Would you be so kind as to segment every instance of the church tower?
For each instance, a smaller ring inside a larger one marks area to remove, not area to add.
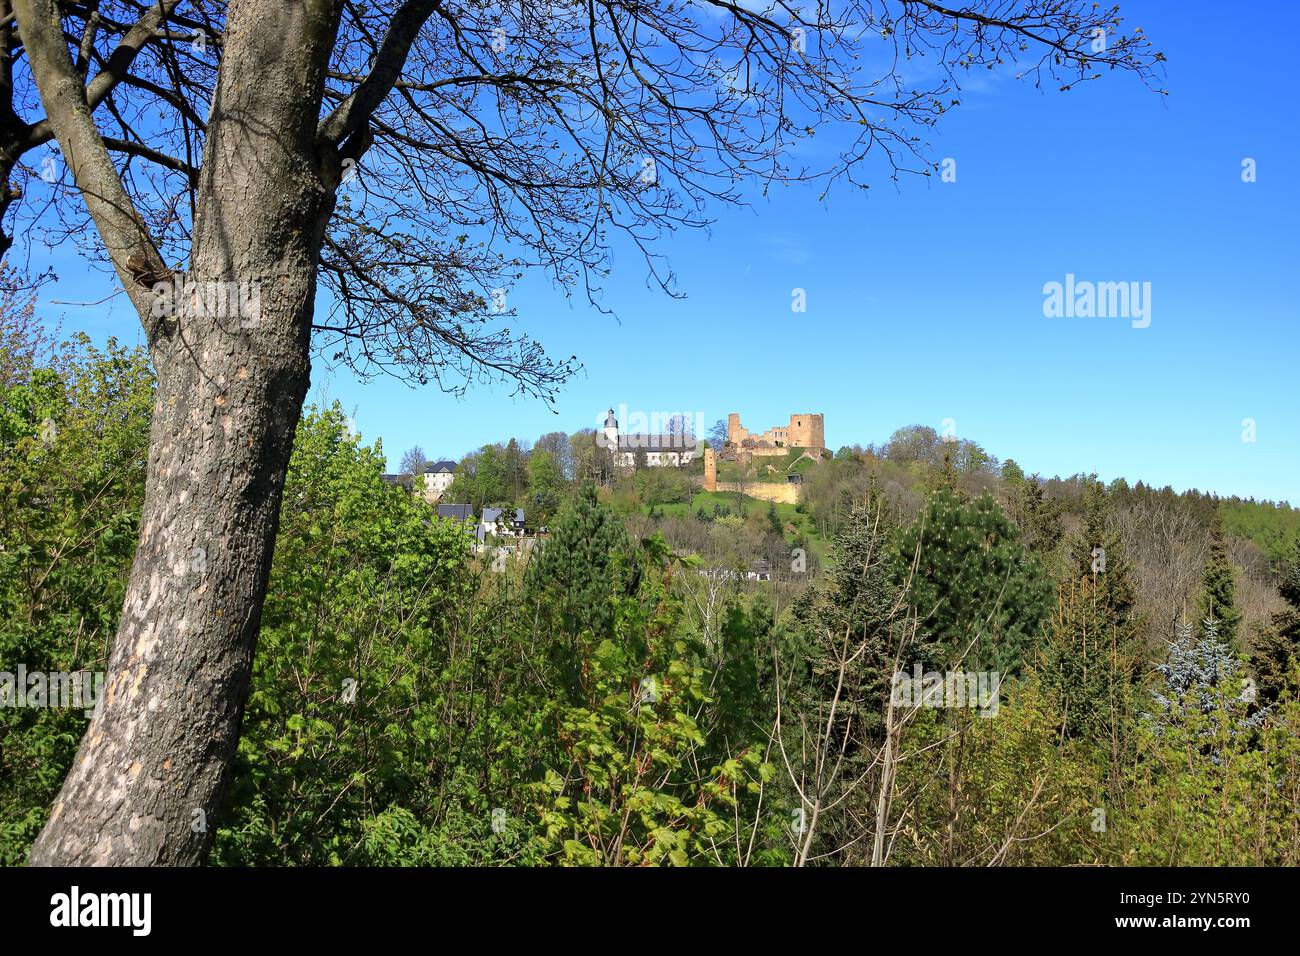
[[[618,422],[615,416],[612,407],[608,412],[604,427],[605,446],[612,452],[617,452],[618,448]]]

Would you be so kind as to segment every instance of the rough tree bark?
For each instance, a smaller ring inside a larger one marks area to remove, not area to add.
[[[309,378],[308,348],[319,252],[340,169],[337,150],[316,142],[325,68],[338,25],[339,3],[236,0],[229,6],[223,63],[205,143],[189,276],[190,283],[239,283],[256,290],[257,314],[195,309],[155,318],[150,285],[168,273],[142,233],[91,123],[82,87],[74,76],[53,0],[17,0],[19,21],[46,109],[89,209],[148,331],[158,378],[140,540],[109,665],[105,696],[30,858],[33,864],[190,864],[201,862],[211,845],[209,819],[219,805],[237,742],[292,441]]]

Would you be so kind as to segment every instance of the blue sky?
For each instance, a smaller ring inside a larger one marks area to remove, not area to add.
[[[575,353],[585,366],[549,409],[537,400],[511,399],[509,386],[474,387],[464,399],[384,380],[364,384],[317,364],[311,399],[342,401],[366,439],[382,438],[391,466],[414,443],[434,458],[459,456],[485,442],[593,426],[606,408],[702,413],[707,423],[737,410],[752,430],[785,422],[792,412],[824,412],[828,445],[880,442],[902,424],[955,422],[957,434],[1043,475],[1095,471],[1102,477],[1300,502],[1300,306],[1291,283],[1300,259],[1297,125],[1273,92],[1290,89],[1300,5],[1271,3],[1268,12],[1225,16],[1220,4],[1122,3],[1127,27],[1141,26],[1168,59],[1164,98],[1128,75],[1109,75],[1064,94],[1005,76],[984,77],[930,133],[929,157],[956,160],[956,183],[907,178],[896,188],[882,166],[869,167],[870,193],[838,188],[822,203],[815,188],[781,188],[743,208],[716,207],[711,231],[675,235],[664,244],[686,298],[676,301],[647,286],[645,268],[631,249],[619,248],[605,299],[616,320],[531,279],[511,294],[517,322],[557,357]],[[1081,280],[1150,282],[1151,325],[1136,330],[1126,318],[1045,318],[1043,286],[1069,273]],[[60,254],[62,282],[42,289],[42,314],[99,337],[139,338],[126,306],[79,310],[48,301],[97,297],[70,254]],[[794,288],[806,290],[807,312],[790,311]],[[1242,160],[1257,163],[1257,182],[1242,182]],[[1241,440],[1246,418],[1255,420],[1256,441]]]

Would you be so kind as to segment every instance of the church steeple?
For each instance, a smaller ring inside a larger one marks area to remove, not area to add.
[[[611,407],[608,412],[604,427],[604,433],[606,445],[611,451],[616,451],[618,447],[618,422]]]

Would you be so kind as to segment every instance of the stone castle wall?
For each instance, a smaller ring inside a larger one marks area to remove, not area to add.
[[[737,492],[756,499],[778,503],[798,504],[800,486],[791,483],[751,482],[715,482],[715,490],[721,492]]]
[[[772,427],[761,434],[753,434],[741,424],[739,413],[729,413],[728,418],[728,443],[737,448],[748,438],[754,438],[756,442],[784,448],[799,447],[821,449],[825,447],[823,414],[802,413],[791,415],[788,425]],[[752,450],[757,454],[775,454],[779,452]]]

